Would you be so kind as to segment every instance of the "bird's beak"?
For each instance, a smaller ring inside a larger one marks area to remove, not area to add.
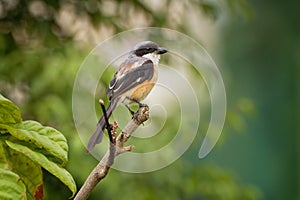
[[[160,47],[159,49],[158,47],[157,54],[163,54],[168,52],[168,50],[164,48]]]

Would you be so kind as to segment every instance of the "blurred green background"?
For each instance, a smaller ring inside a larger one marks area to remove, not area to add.
[[[72,88],[77,71],[85,57],[96,44],[121,31],[133,28],[150,26],[170,28],[185,33],[203,44],[217,64],[223,76],[227,94],[228,111],[223,133],[216,147],[207,157],[201,160],[197,158],[201,136],[197,137],[192,145],[182,157],[171,165],[158,171],[144,174],[131,174],[111,170],[108,176],[94,190],[89,199],[206,199],[210,200],[229,199],[300,199],[299,172],[299,106],[300,40],[300,31],[298,11],[299,3],[293,1],[249,0],[203,1],[199,0],[185,1],[127,1],[89,0],[83,1],[51,0],[43,1],[5,0],[0,2],[0,92],[15,102],[21,109],[24,119],[34,119],[46,125],[53,126],[62,132],[68,140],[70,150],[67,168],[73,176],[79,188],[98,161],[86,153],[76,131],[72,117]],[[71,194],[64,185],[45,171],[44,174],[46,199],[67,199]],[[167,125],[172,133],[172,118]],[[109,84],[107,79],[103,84]]]

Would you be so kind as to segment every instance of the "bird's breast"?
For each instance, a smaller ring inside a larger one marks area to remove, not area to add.
[[[145,81],[145,82],[136,87],[131,96],[131,99],[136,99],[134,100],[140,101],[144,99],[150,92],[154,86],[155,84],[155,82]]]

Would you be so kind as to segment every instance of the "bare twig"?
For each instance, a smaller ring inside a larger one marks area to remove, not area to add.
[[[134,115],[132,119],[126,126],[122,131],[116,139],[116,131],[119,125],[115,122],[113,126],[112,135],[112,141],[115,141],[115,144],[110,142],[110,147],[108,151],[104,156],[99,163],[93,170],[88,177],[84,184],[79,191],[73,200],[86,200],[96,185],[104,178],[105,178],[108,173],[110,168],[114,162],[116,156],[122,153],[131,151],[133,147],[132,145],[124,147],[125,142],[129,139],[132,134],[138,127],[140,125],[144,122],[149,119],[149,110],[148,106],[142,106]]]
[[[111,143],[115,144],[115,142],[113,142],[112,137],[112,132],[111,134],[112,128],[109,122],[106,110],[104,103],[105,102],[101,99],[99,99],[99,103],[102,109],[103,114],[106,124],[106,128],[108,132],[109,139]]]

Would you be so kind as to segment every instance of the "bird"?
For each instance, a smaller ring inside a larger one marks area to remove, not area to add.
[[[137,103],[140,107],[144,105],[141,102],[150,92],[154,86],[157,81],[158,75],[158,64],[160,59],[160,55],[167,53],[169,51],[165,48],[161,47],[153,41],[142,41],[135,45],[133,49],[130,51],[129,55],[125,61],[120,64],[119,68],[114,75],[112,79],[106,92],[107,96],[109,100],[109,104],[106,109],[107,117],[109,118],[116,107],[121,103],[125,105],[132,114],[134,113],[129,107],[130,104]],[[94,147],[102,141],[106,124],[104,114],[99,120],[97,124],[96,129],[92,136],[90,137],[87,148],[87,152],[91,152]]]

